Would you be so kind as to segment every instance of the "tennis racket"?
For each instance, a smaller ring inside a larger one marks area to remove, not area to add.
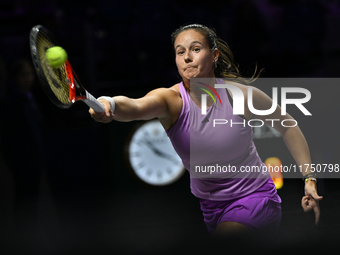
[[[83,101],[96,112],[104,112],[104,106],[84,88],[81,84],[68,60],[59,68],[53,68],[49,63],[46,57],[46,50],[55,46],[60,46],[57,42],[52,34],[44,27],[39,25],[33,27],[30,33],[30,47],[33,64],[37,74],[39,81],[50,100],[57,106],[64,109],[71,107],[76,101]]]

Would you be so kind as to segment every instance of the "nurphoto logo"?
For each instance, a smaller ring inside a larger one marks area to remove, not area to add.
[[[303,104],[307,103],[311,99],[311,95],[310,91],[304,88],[296,87],[281,87],[281,115],[286,115],[287,105],[291,104],[296,106],[304,115],[308,116],[312,115],[306,108]],[[244,115],[244,95],[241,89],[234,85],[228,84],[215,84],[214,87],[208,85],[203,83],[199,82],[209,88],[217,97],[222,105],[221,100],[215,88],[220,88],[229,89],[233,96],[233,102],[232,106],[234,115]],[[253,104],[253,87],[248,87],[247,105],[251,113],[260,116],[264,116],[272,114],[276,110],[278,103],[278,88],[273,86],[272,90],[272,104],[270,108],[265,110],[260,110],[255,108]],[[245,126],[246,122],[251,127],[260,127],[264,125],[264,121],[260,119],[243,120],[243,122],[232,122],[232,120],[229,121],[225,119],[213,119],[213,128],[217,125],[230,123],[231,126],[236,125],[241,125]],[[202,115],[207,115],[207,96],[209,95],[213,100],[216,106],[216,101],[214,97],[211,92],[204,88],[199,88],[208,94],[201,94],[201,111]],[[292,127],[297,125],[297,121],[292,119],[285,119],[281,120],[281,125],[285,127]],[[287,95],[289,93],[299,93],[305,96],[301,98],[288,98]],[[272,127],[274,127],[274,121],[280,121],[279,119],[265,119],[265,121],[270,122]]]

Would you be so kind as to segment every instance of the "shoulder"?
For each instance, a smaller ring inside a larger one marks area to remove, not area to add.
[[[142,100],[146,102],[153,101],[161,103],[166,104],[168,109],[178,105],[180,108],[182,104],[182,100],[178,84],[176,84],[169,88],[158,88],[151,91],[145,95],[142,99]]]
[[[164,88],[164,93],[167,97],[166,98],[166,102],[167,100],[168,104],[172,106],[177,105],[180,107],[182,106],[182,100],[180,91],[179,84],[176,84],[171,87],[167,88]]]
[[[175,94],[180,96],[181,95],[180,92],[179,84],[176,84],[171,87],[167,89],[174,92],[175,92]]]
[[[159,93],[159,95],[163,98],[166,103],[167,107],[167,114],[159,118],[165,130],[169,129],[176,121],[180,115],[183,103],[180,92],[179,85],[180,84],[176,84],[171,87],[167,88],[160,88],[154,93]]]
[[[173,104],[177,102],[181,101],[181,96],[179,86],[180,85],[176,84],[171,87],[167,88],[163,87],[164,88],[158,88],[149,92],[146,96],[147,97],[153,97],[158,98],[163,101],[167,103],[169,106],[169,104]]]
[[[156,95],[161,96],[180,96],[180,91],[179,86],[180,85],[176,84],[171,87],[167,88],[163,87],[155,89],[149,92],[147,95],[148,96]]]

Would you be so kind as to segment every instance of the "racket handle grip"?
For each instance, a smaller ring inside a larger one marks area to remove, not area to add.
[[[103,105],[94,97],[89,93],[86,90],[86,99],[83,100],[84,102],[96,112],[100,113],[105,111],[105,109]]]

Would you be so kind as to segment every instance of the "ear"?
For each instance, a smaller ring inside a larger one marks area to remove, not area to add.
[[[218,60],[219,56],[219,51],[216,47],[213,51],[213,60],[214,62]]]

